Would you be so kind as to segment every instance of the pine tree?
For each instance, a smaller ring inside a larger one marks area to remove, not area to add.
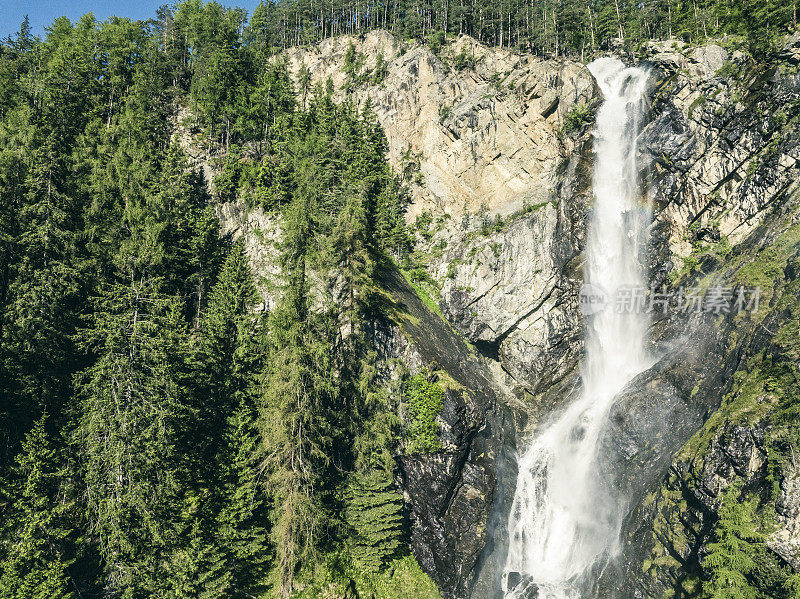
[[[210,536],[202,531],[198,519],[186,524],[188,535],[184,547],[174,553],[169,574],[169,588],[165,594],[168,599],[215,599],[231,596],[231,573],[227,568],[224,552]]]
[[[264,446],[264,465],[268,473],[268,489],[273,499],[271,539],[276,551],[274,575],[277,592],[283,598],[292,594],[298,567],[303,562],[312,558],[325,515],[321,494],[324,474],[329,462],[330,442],[329,411],[337,390],[331,380],[329,340],[325,338],[319,318],[309,309],[307,269],[310,235],[309,199],[301,193],[295,200],[289,213],[284,234],[282,261],[286,284],[280,304],[270,315],[271,357],[265,376],[260,425]]]
[[[714,541],[708,544],[709,553],[702,561],[703,568],[709,575],[709,580],[703,584],[703,596],[709,599],[754,599],[759,596],[757,589],[750,584],[747,576],[755,570],[758,547],[763,541],[762,535],[756,531],[751,504],[740,500],[741,484],[732,484],[724,491],[714,531]]]
[[[394,487],[394,482],[383,468],[354,474],[348,489],[345,517],[354,534],[350,540],[350,553],[358,566],[370,572],[377,572],[396,554],[401,545],[403,520],[402,514],[403,504],[401,496]]]
[[[0,566],[0,599],[73,599],[68,571],[70,563],[65,554],[71,531],[67,524],[71,503],[63,496],[62,481],[65,473],[59,464],[58,454],[51,441],[47,429],[48,416],[46,412],[34,425],[23,443],[22,452],[18,458],[16,472],[20,482],[16,491],[15,505],[8,522],[3,528],[11,544],[8,554]]]

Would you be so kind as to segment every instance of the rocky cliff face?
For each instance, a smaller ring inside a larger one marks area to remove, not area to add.
[[[691,50],[652,48],[656,80],[652,121],[642,134],[644,150],[652,160],[651,189],[656,208],[650,259],[654,279],[675,289],[697,287],[703,290],[748,288],[761,290],[760,307],[745,313],[674,313],[653,322],[653,338],[661,360],[630,386],[615,406],[604,439],[600,468],[630,502],[618,567],[608,569],[597,586],[599,596],[637,597],[692,596],[704,574],[701,565],[712,537],[723,490],[733,483],[742,484],[744,497],[755,497],[757,514],[776,513],[765,531],[772,566],[797,568],[799,494],[796,467],[786,429],[796,427],[796,420],[786,420],[786,412],[796,400],[797,353],[796,268],[800,239],[797,234],[800,139],[796,128],[800,113],[800,84],[793,52],[797,40],[789,40],[784,53],[788,60],[768,69],[749,63],[742,54],[713,46]]]
[[[374,31],[359,39],[346,36],[325,41],[308,49],[287,50],[288,65],[295,75],[304,64],[311,76],[311,84],[326,82],[330,78],[340,100],[352,92],[361,107],[369,100],[388,139],[390,160],[399,173],[413,174],[412,203],[407,214],[411,220],[425,210],[458,217],[485,207],[489,214],[509,215],[525,206],[548,201],[558,186],[564,147],[557,134],[571,108],[578,102],[588,102],[594,95],[594,80],[581,64],[569,61],[549,61],[482,46],[467,36],[444,48],[437,57],[424,45],[397,40],[386,31]],[[354,70],[349,74],[344,59],[351,43],[356,53]],[[375,72],[379,55],[385,63],[385,74]],[[456,59],[462,53],[463,64]]]
[[[589,188],[590,140],[586,123],[580,121],[568,131],[564,124],[576,105],[590,106],[598,96],[592,76],[582,65],[569,61],[549,61],[484,47],[465,36],[435,55],[423,45],[398,41],[385,32],[373,32],[362,38],[337,38],[307,49],[291,49],[285,54],[291,71],[297,76],[307,67],[312,85],[332,83],[338,100],[354,99],[363,108],[368,102],[387,135],[390,161],[407,182],[412,196],[406,219],[417,235],[418,254],[431,279],[424,287],[437,303],[448,325],[406,294],[410,289],[397,279],[388,285],[415,316],[395,329],[384,357],[399,358],[415,371],[422,366],[442,368],[465,387],[459,392],[448,392],[440,424],[447,448],[441,455],[402,459],[403,485],[414,517],[412,547],[419,561],[447,597],[492,596],[500,585],[496,577],[504,556],[504,527],[515,474],[513,459],[516,431],[539,412],[537,398],[563,381],[575,369],[582,350],[581,320],[576,303]],[[344,64],[350,47],[354,62]],[[454,346],[447,335],[462,340]]]
[[[417,258],[430,277],[417,286],[440,307],[441,317],[428,308],[398,273],[387,273],[383,284],[400,310],[392,322],[375,324],[376,340],[385,363],[402,362],[413,374],[424,367],[452,378],[439,421],[442,453],[401,459],[402,484],[412,517],[412,550],[446,597],[495,597],[504,555],[504,527],[515,478],[514,452],[517,440],[577,384],[583,325],[577,306],[587,211],[591,202],[591,111],[600,95],[588,71],[576,62],[547,60],[486,48],[465,37],[434,55],[428,48],[376,31],[361,38],[340,38],[285,52],[292,73],[308,68],[312,84],[331,81],[339,99],[353,98],[362,107],[369,102],[388,138],[390,161],[412,191],[407,221],[417,234]],[[776,510],[775,523],[767,544],[780,563],[797,569],[800,543],[800,481],[796,461],[772,459],[782,425],[777,420],[792,394],[773,364],[797,371],[798,292],[800,135],[800,39],[788,40],[777,67],[754,66],[742,52],[713,45],[690,49],[677,44],[652,44],[642,50],[653,69],[652,111],[640,143],[647,187],[642,196],[652,202],[655,216],[646,260],[653,282],[671,288],[762,287],[761,307],[743,314],[679,311],[653,317],[652,337],[658,362],[629,386],[613,410],[598,467],[628,502],[622,553],[594,584],[597,597],[655,597],[683,593],[696,585],[723,489],[738,480]],[[279,234],[278,224],[232,204],[218,210],[226,229],[244,235],[269,299],[270,248]],[[350,45],[356,58],[345,65]]]

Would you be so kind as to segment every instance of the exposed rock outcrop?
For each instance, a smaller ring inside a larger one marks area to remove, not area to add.
[[[273,214],[267,214],[259,207],[249,207],[243,201],[221,203],[215,208],[221,224],[221,233],[235,240],[242,239],[246,253],[257,276],[255,281],[260,295],[264,302],[261,308],[268,311],[276,305],[276,291],[281,272],[278,258],[281,233],[279,217]]]
[[[291,71],[297,73],[303,64],[310,70],[312,84],[331,78],[340,99],[351,89],[361,107],[368,99],[389,141],[389,160],[399,173],[419,172],[412,190],[413,202],[407,214],[411,220],[423,211],[458,216],[486,207],[490,214],[508,215],[521,209],[525,203],[535,204],[550,200],[559,182],[559,169],[564,153],[558,133],[566,115],[577,102],[587,103],[595,96],[594,81],[584,66],[572,61],[553,61],[486,47],[465,36],[436,56],[422,44],[399,41],[386,31],[373,31],[360,38],[348,36],[327,40],[309,49],[294,48],[286,51]],[[345,72],[345,54],[352,43],[357,55],[358,73],[354,79]],[[474,67],[458,70],[452,65],[461,50]],[[386,62],[386,73],[376,82],[374,72],[379,54]]]
[[[671,257],[686,258],[692,251],[692,243],[706,238],[715,241],[725,237],[731,246],[743,241],[762,221],[770,205],[783,199],[795,184],[800,152],[796,128],[786,128],[789,103],[797,100],[800,89],[800,75],[782,75],[780,69],[751,65],[741,52],[730,53],[714,45],[695,49],[687,57],[679,52],[661,52],[650,58],[661,74],[653,100],[654,118],[642,135],[643,145],[653,159],[655,185],[651,188],[659,209],[656,219],[656,229],[667,238]]]
[[[796,125],[800,112],[800,79],[789,70],[755,66],[717,47],[703,52],[659,52],[652,56],[660,78],[653,101],[653,119],[642,135],[643,146],[653,160],[651,173],[656,212],[650,257],[654,280],[678,287],[761,288],[761,307],[746,313],[672,313],[654,322],[653,336],[660,360],[632,383],[614,407],[603,439],[599,469],[629,503],[623,531],[623,553],[594,586],[597,596],[622,598],[676,596],[695,592],[705,574],[700,567],[711,540],[723,490],[738,480],[757,501],[759,510],[775,507],[775,527],[765,542],[777,563],[797,568],[799,498],[796,487],[796,466],[789,456],[779,457],[780,413],[795,391],[781,386],[761,360],[797,371],[797,340],[795,336],[797,296],[794,267],[800,247],[795,223],[800,219],[798,188],[800,140]],[[780,493],[774,497],[767,476],[779,477]]]
[[[350,94],[362,108],[369,102],[388,139],[390,161],[410,186],[409,225],[426,212],[437,225],[416,235],[443,318],[431,312],[398,273],[386,273],[384,286],[401,316],[394,323],[377,323],[374,333],[385,364],[398,359],[413,373],[424,367],[445,372],[456,383],[447,388],[439,426],[444,448],[440,454],[401,457],[402,484],[412,518],[412,550],[446,597],[494,597],[504,552],[504,526],[515,477],[513,457],[517,435],[566,396],[560,390],[575,382],[582,349],[582,319],[577,307],[587,210],[590,205],[591,140],[586,122],[568,133],[566,119],[577,103],[594,106],[599,95],[589,72],[579,63],[541,59],[484,47],[464,36],[435,55],[426,47],[377,30],[361,38],[344,37],[285,52],[292,73],[306,65],[313,84],[331,79],[340,101]],[[653,283],[674,286],[764,286],[763,308],[745,315],[673,312],[653,320],[652,335],[657,363],[632,383],[612,410],[598,468],[627,503],[621,554],[592,585],[600,598],[658,597],[695,585],[723,489],[740,479],[749,490],[766,488],[767,452],[775,394],[755,397],[748,418],[732,417],[729,407],[755,355],[790,355],[771,339],[798,316],[786,293],[797,277],[800,163],[798,39],[795,35],[782,46],[778,68],[754,66],[744,53],[713,44],[692,49],[679,42],[651,43],[643,49],[654,71],[651,119],[641,134],[640,148],[655,218],[647,255]],[[225,230],[244,237],[267,297],[276,272],[271,247],[279,234],[277,223],[233,203],[218,208]],[[782,468],[775,507],[777,528],[769,535],[767,546],[785,565],[797,568],[800,543],[800,477],[796,463]],[[345,70],[345,56],[352,43],[355,65]]]

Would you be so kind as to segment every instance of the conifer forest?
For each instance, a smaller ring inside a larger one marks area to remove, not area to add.
[[[347,36],[357,41],[376,29],[441,58],[454,77],[475,67],[475,55],[462,51],[446,58],[444,48],[465,36],[485,48],[552,61],[585,63],[610,52],[634,58],[649,41],[675,40],[693,47],[721,39],[733,40],[749,69],[777,60],[784,38],[797,29],[797,0],[270,0],[249,11],[202,0],[188,0],[160,8],[148,21],[58,17],[39,35],[26,20],[0,44],[0,599],[426,598],[479,596],[480,579],[439,576],[435,552],[417,551],[416,527],[440,534],[420,518],[403,460],[461,471],[468,457],[446,461],[454,445],[442,420],[472,409],[447,407],[465,384],[440,361],[419,367],[386,358],[386,323],[402,320],[394,286],[407,285],[442,330],[429,343],[451,338],[476,363],[503,361],[505,335],[469,338],[452,312],[439,310],[428,259],[439,222],[427,213],[410,219],[411,192],[425,182],[389,164],[390,143],[370,101],[357,101],[356,87],[384,85],[390,57],[378,56],[374,68],[363,68],[364,59],[351,42],[343,59],[344,85],[290,69],[287,52]],[[800,597],[800,579],[787,561],[768,553],[759,509],[744,482],[719,492],[719,511],[702,525],[709,544],[692,555],[671,597]],[[247,238],[220,223],[221,205],[256,212],[278,232],[268,265],[255,263]],[[596,104],[574,108],[553,131],[574,145],[592,126]],[[466,240],[494,240],[506,224],[475,210]],[[445,497],[439,516],[451,508],[461,482],[429,488]],[[440,280],[456,280],[461,266],[482,249],[455,258]],[[541,218],[549,206],[537,204],[516,212],[518,218]],[[798,102],[786,105],[786,131],[797,125]],[[426,332],[426,321],[411,315],[401,329]],[[788,457],[795,441],[781,440],[768,450]],[[780,379],[784,395],[795,392],[787,370]],[[689,276],[708,266],[696,251]],[[499,596],[514,598],[508,571]],[[454,122],[450,107],[441,107],[439,123]],[[484,535],[489,525],[463,521]],[[486,256],[502,251],[485,241]],[[797,418],[788,406],[780,417]]]

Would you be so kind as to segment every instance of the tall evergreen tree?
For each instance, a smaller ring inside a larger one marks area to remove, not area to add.
[[[747,502],[740,501],[741,486],[733,483],[724,491],[714,531],[714,541],[708,544],[709,554],[703,559],[703,567],[710,575],[708,582],[703,584],[703,596],[709,599],[744,599],[755,598],[759,596],[757,589],[751,585],[748,576],[756,568],[757,545],[763,541],[762,535],[756,531],[751,505]]]
[[[220,543],[226,548],[229,570],[232,576],[232,590],[234,598],[264,597],[268,588],[268,576],[273,554],[267,525],[269,518],[268,500],[260,469],[261,442],[257,424],[257,414],[252,404],[255,398],[253,394],[244,397],[240,406],[231,419],[226,437],[229,459],[225,466],[226,482],[222,495],[224,502],[218,519]]]
[[[197,408],[201,413],[198,422],[200,427],[196,434],[200,441],[197,455],[202,461],[199,467],[210,466],[217,471],[216,458],[221,449],[227,419],[237,410],[252,381],[248,353],[254,350],[252,338],[256,321],[252,313],[258,296],[253,281],[248,258],[245,252],[243,241],[235,242],[224,264],[212,292],[207,310],[203,314],[198,337],[199,341],[195,356],[198,389],[197,394]]]
[[[323,496],[324,474],[329,462],[330,446],[329,410],[336,395],[336,388],[331,379],[329,341],[324,334],[325,328],[309,306],[307,263],[311,236],[309,198],[300,193],[294,201],[284,233],[282,260],[286,283],[280,303],[270,317],[271,359],[266,371],[260,419],[261,433],[264,443],[264,466],[268,473],[267,486],[272,497],[271,524],[271,539],[276,551],[273,580],[280,597],[288,597],[292,594],[298,567],[303,561],[313,558],[325,515]]]
[[[109,590],[124,597],[161,592],[166,578],[163,564],[169,552],[177,505],[175,438],[179,419],[186,416],[177,382],[183,343],[180,307],[174,300],[159,293],[158,282],[139,275],[127,282],[108,285],[96,302],[92,328],[86,334],[86,343],[98,356],[97,362],[84,373],[82,387],[83,401],[81,421],[77,431],[79,452],[83,457],[91,523],[100,545],[106,569]]]
[[[71,599],[75,597],[69,579],[68,568],[71,562],[66,556],[72,533],[69,524],[71,501],[64,495],[65,487],[63,483],[65,472],[48,431],[48,416],[46,412],[34,425],[24,441],[15,472],[18,482],[13,493],[14,505],[3,527],[3,532],[10,541],[10,549],[0,565],[0,599]]]

